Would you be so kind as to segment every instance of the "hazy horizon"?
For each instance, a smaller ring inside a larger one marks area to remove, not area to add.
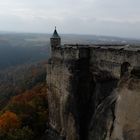
[[[140,39],[140,8],[139,10],[140,0],[122,0],[124,1],[119,0],[115,1],[109,0],[100,1],[102,0],[58,0],[60,1],[54,0],[39,0],[41,1],[35,0],[0,0],[0,9],[1,7],[0,16],[0,31],[16,32],[37,33],[46,33],[50,34],[54,31],[54,26],[57,26],[58,32],[61,34],[78,34],[89,35],[110,36]]]
[[[70,36],[68,35],[72,36],[70,35],[79,36],[90,36],[103,37],[116,38],[120,39],[118,38],[123,39],[137,40],[140,41],[140,36],[139,38],[137,37],[138,38],[134,37],[118,36],[112,35],[107,35],[99,34],[101,35],[93,34],[86,34],[82,33],[84,34],[80,33],[82,34],[78,33],[61,33],[60,31],[58,32],[61,37]],[[47,33],[49,32],[34,32],[20,31],[10,31],[2,30],[4,31],[0,30],[0,33],[1,35],[6,34],[37,34],[35,35],[40,34],[49,35],[51,37],[54,31],[54,30],[53,28],[52,32]]]

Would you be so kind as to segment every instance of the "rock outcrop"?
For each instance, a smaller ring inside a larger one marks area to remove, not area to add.
[[[117,93],[117,97],[115,111],[115,120],[113,125],[113,131],[111,135],[111,140],[139,140],[140,138],[140,79],[137,79],[139,78],[132,76],[128,76],[130,77],[126,77],[122,78],[118,86]]]
[[[72,140],[140,140],[140,118],[139,120],[140,112],[140,88],[139,69],[137,68],[130,71],[125,71],[120,79],[117,77],[113,76],[111,72],[103,69],[94,63],[93,57],[91,57],[90,48],[83,49],[68,48],[62,49],[58,48],[52,53],[52,58],[49,62],[47,68],[47,75],[48,95],[49,109],[50,127],[58,133],[59,139]]]

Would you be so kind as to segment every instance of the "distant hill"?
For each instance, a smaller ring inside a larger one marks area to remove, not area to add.
[[[118,37],[104,36],[88,35],[78,35],[68,34],[66,35],[61,35],[62,39],[62,42],[65,43],[77,43],[92,44],[127,44],[136,45],[140,45],[140,40],[136,39],[122,38]]]
[[[49,40],[47,40],[48,36],[43,36],[31,34],[0,34],[0,69],[3,69],[8,67],[15,66],[23,64],[28,64],[44,60],[47,60],[49,56],[50,52],[49,45]]]
[[[45,34],[25,33],[20,33],[4,32],[0,32],[0,69],[9,68],[7,67],[15,66],[23,64],[28,64],[39,61],[46,60],[50,57],[50,40],[51,34]],[[62,39],[62,44],[71,43],[93,44],[130,44],[140,46],[140,40],[123,38],[115,37],[104,36],[88,35],[83,35],[65,34],[60,34],[60,35]]]

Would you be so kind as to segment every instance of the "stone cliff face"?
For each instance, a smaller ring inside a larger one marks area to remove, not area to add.
[[[79,127],[77,122],[78,120],[77,115],[76,100],[74,97],[76,89],[73,88],[78,88],[77,87],[77,81],[73,82],[74,80],[73,72],[74,73],[77,71],[74,71],[76,61],[72,61],[75,59],[77,59],[77,53],[75,53],[75,57],[68,57],[74,54],[74,52],[71,52],[71,54],[66,52],[65,54],[67,58],[66,60],[59,58],[59,54],[56,53],[55,55],[58,58],[54,57],[50,61],[48,65],[47,76],[48,92],[49,92],[48,96],[49,108],[50,114],[49,112],[50,122],[51,127],[57,131],[61,137],[61,138],[65,138],[69,140],[79,139],[78,131]]]
[[[115,111],[115,119],[114,124],[113,131],[111,135],[111,140],[139,140],[140,138],[140,79],[137,77],[131,76],[126,77],[122,78],[118,86],[117,91],[117,97]]]
[[[140,140],[140,118],[139,120],[140,112],[139,108],[140,102],[140,89],[139,70],[137,70],[137,75],[134,69],[132,74],[128,74],[124,75],[121,79],[118,79],[109,72],[98,68],[98,66],[90,62],[90,53],[89,49],[84,49],[80,50],[67,48],[68,49],[63,49],[53,52],[52,58],[48,64],[47,73],[48,96],[49,108],[50,125],[52,129],[56,131],[59,136],[59,139],[72,140]]]
[[[140,120],[139,115],[140,117],[140,111],[139,107],[140,103],[140,79],[137,77],[133,75],[127,75],[123,77],[122,77],[118,83],[118,85],[114,88],[113,92],[103,100],[102,100],[101,104],[98,105],[92,119],[89,131],[89,137],[87,137],[91,140],[139,140],[140,138]]]

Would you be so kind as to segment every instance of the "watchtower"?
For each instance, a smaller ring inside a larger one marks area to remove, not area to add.
[[[61,39],[58,33],[57,34],[56,26],[53,34],[51,38],[50,37],[51,48],[54,49],[57,47],[60,47],[61,43]]]

